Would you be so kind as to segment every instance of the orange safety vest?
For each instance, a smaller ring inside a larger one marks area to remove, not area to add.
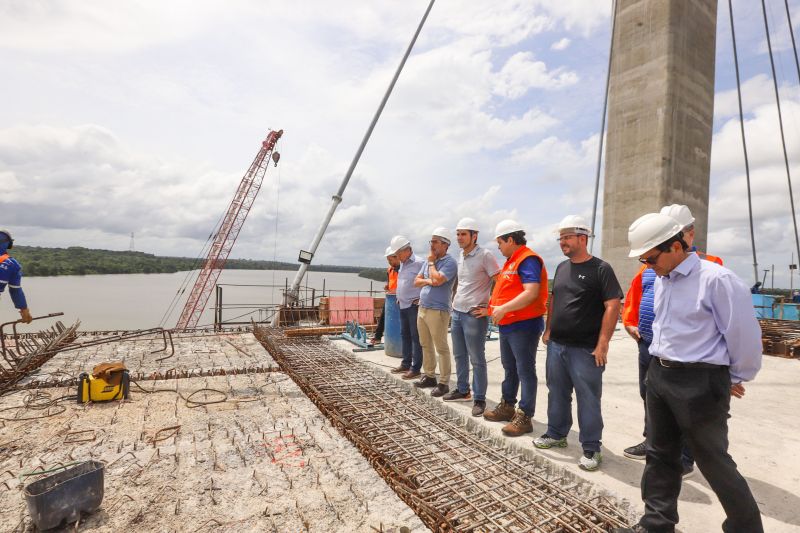
[[[388,293],[395,294],[397,289],[398,276],[399,274],[397,270],[393,267],[389,267],[387,270],[388,280]]]
[[[548,295],[548,278],[543,259],[529,248],[525,246],[521,246],[507,259],[502,270],[497,277],[490,301],[490,310],[493,308],[512,300],[523,291],[523,284],[516,267],[528,257],[536,257],[541,263],[542,267],[541,272],[539,293],[534,302],[519,310],[508,312],[498,324],[504,325],[520,321],[539,317],[545,314]]]
[[[10,257],[9,254],[2,254],[4,255],[0,255],[0,264],[2,264],[4,262]]]
[[[642,273],[649,267],[644,263],[639,271],[634,277],[625,298],[622,314],[622,319],[623,325],[628,326],[638,327],[639,315],[639,307],[641,302],[642,292]],[[723,260],[719,257],[704,253],[705,252],[696,251],[698,258],[723,265]]]

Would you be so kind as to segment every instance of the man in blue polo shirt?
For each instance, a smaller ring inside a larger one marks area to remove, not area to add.
[[[420,288],[420,306],[417,323],[423,354],[423,366],[424,376],[414,385],[420,388],[434,387],[430,394],[435,397],[440,397],[449,392],[449,382],[451,370],[450,350],[447,338],[451,306],[452,289],[457,273],[457,262],[447,253],[450,243],[449,231],[445,228],[439,227],[433,231],[430,243],[430,253],[415,280],[414,285]],[[438,384],[436,377],[437,353],[439,369]]]

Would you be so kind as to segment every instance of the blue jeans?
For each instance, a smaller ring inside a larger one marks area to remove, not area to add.
[[[400,367],[409,369],[414,372],[419,372],[422,364],[422,348],[419,339],[417,325],[418,305],[412,305],[405,309],[400,309],[401,329],[402,351],[403,356]]]
[[[584,451],[600,452],[603,424],[601,409],[602,377],[605,366],[597,366],[591,349],[582,347],[561,345],[551,339],[547,346],[546,375],[548,390],[548,425],[547,434],[554,438],[565,438],[572,427],[572,391],[575,390],[578,410],[579,440]]]
[[[646,438],[646,427],[647,423],[646,408],[646,395],[647,385],[646,378],[649,367],[653,357],[649,352],[650,343],[642,339],[638,342],[639,352],[638,362],[639,370],[639,386],[640,394],[645,404],[645,429],[643,434]],[[684,438],[682,446],[682,462],[687,465],[694,465],[694,457],[690,448]]]
[[[485,344],[488,325],[488,317],[477,318],[468,313],[453,310],[451,317],[451,333],[453,356],[455,360],[458,392],[467,393],[470,389],[469,379],[470,363],[473,369],[473,377],[472,386],[475,401],[485,401],[488,378],[485,353]]]
[[[514,406],[517,401],[517,392],[521,384],[521,394],[519,408],[529,417],[534,416],[538,383],[535,365],[535,357],[539,339],[543,329],[543,321],[533,319],[530,327],[521,327],[509,332],[501,331],[499,337],[501,360],[504,371],[504,379],[501,386],[502,398],[508,404]]]

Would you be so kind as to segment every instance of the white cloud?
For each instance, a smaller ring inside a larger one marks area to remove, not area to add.
[[[552,43],[550,47],[553,50],[560,51],[564,50],[570,46],[571,42],[570,38],[565,37],[561,39]]]
[[[28,244],[126,248],[131,230],[136,233],[137,248],[162,254],[194,255],[229,202],[238,183],[268,127],[284,127],[281,166],[271,169],[233,253],[240,257],[271,258],[277,241],[277,258],[293,260],[314,234],[428,0],[403,3],[347,0],[334,6],[320,0],[292,4],[238,0],[224,4],[129,2],[88,2],[6,2],[0,9],[0,51],[6,80],[0,87],[0,98],[9,103],[0,122],[0,176],[3,208]],[[518,217],[531,227],[531,234],[562,217],[560,205],[540,205],[541,190],[530,186],[529,176],[580,172],[585,149],[557,117],[574,110],[573,102],[562,103],[559,89],[579,90],[575,72],[547,54],[554,33],[585,36],[607,22],[608,9],[595,3],[502,0],[488,4],[456,0],[437,3],[356,172],[317,256],[319,262],[380,264],[387,237],[402,231],[424,241],[433,224],[450,225],[467,210],[488,227],[508,216]],[[545,135],[558,140],[549,147],[560,160],[546,167],[544,155],[513,161],[521,146],[538,146]],[[560,182],[547,194],[571,196]],[[592,134],[569,122],[578,139]]]
[[[560,69],[549,73],[545,63],[541,61],[534,61],[532,52],[519,52],[511,56],[500,71],[495,77],[494,93],[507,98],[514,99],[521,97],[531,89],[545,89],[554,90],[577,83],[579,79],[577,73]]]
[[[769,79],[762,76],[757,76],[746,81],[751,98],[745,123],[750,170],[751,190],[756,248],[760,269],[776,264],[776,286],[788,286],[788,272],[786,268],[796,248],[786,172],[780,140],[773,88]],[[723,257],[725,263],[749,283],[753,283],[752,249],[749,225],[746,177],[737,109],[715,132],[712,151],[712,183],[710,199],[708,248],[710,252]],[[797,86],[782,87],[782,107],[794,194],[795,209],[800,213],[800,119],[800,93]],[[731,90],[720,94],[723,110],[731,110]]]

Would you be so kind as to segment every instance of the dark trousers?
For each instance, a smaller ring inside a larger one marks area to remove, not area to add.
[[[377,340],[381,340],[384,332],[385,324],[385,312],[386,311],[382,312],[380,317],[373,337]]]
[[[764,532],[759,510],[745,479],[739,474],[736,464],[728,453],[728,425],[731,381],[727,367],[707,368],[663,368],[655,358],[651,363],[647,375],[647,449],[646,464],[641,483],[642,497],[645,503],[645,513],[639,522],[646,530],[655,533],[672,532],[678,521],[677,503],[681,487],[681,440],[683,436],[693,450],[698,467],[721,502],[727,517],[722,526],[724,532]]]
[[[401,329],[402,351],[403,356],[400,366],[411,370],[415,372],[419,372],[422,364],[422,348],[419,340],[419,336],[417,326],[417,319],[419,307],[416,305],[412,305],[405,309],[400,309]]]
[[[647,420],[646,407],[646,394],[647,388],[646,379],[647,373],[652,357],[649,352],[650,342],[640,338],[638,343],[639,353],[638,357],[639,379],[639,387],[640,395],[645,404],[645,428],[643,432],[643,437],[647,435],[646,425]],[[683,464],[690,465],[694,465],[694,457],[687,443],[684,441],[681,452]]]

